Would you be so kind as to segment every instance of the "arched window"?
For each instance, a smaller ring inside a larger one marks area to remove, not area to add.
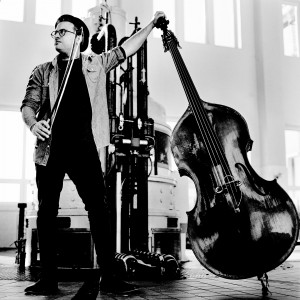
[[[3,20],[22,22],[23,22],[24,16],[24,0],[1,0],[0,3],[0,19]]]
[[[240,5],[240,0],[214,0],[213,3],[214,37],[214,44],[218,46],[222,46],[236,48],[242,48],[241,35],[241,28]]]
[[[206,0],[184,0],[184,35],[185,41],[190,42],[206,43],[207,39],[206,34],[207,28],[206,21],[207,23],[206,10]]]
[[[8,110],[0,110],[0,138],[1,142],[0,153],[0,202],[27,202],[32,193],[32,182],[35,176],[33,158],[33,151],[35,138],[23,123],[20,111]]]
[[[286,4],[282,4],[282,10],[283,32],[283,39],[284,51],[284,55],[288,56],[299,57],[299,39],[298,35],[299,35],[298,9],[298,4],[292,4],[288,3]]]

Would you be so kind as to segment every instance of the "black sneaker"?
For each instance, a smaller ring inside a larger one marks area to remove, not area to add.
[[[91,280],[83,283],[83,284],[76,294],[72,299],[73,300],[94,300],[96,299],[99,292],[99,280]]]
[[[27,295],[49,295],[58,293],[59,289],[58,290],[58,285],[57,281],[42,279],[40,279],[34,284],[27,287],[24,291]]]
[[[119,279],[111,278],[112,279],[104,278],[100,281],[100,291],[103,292],[107,293],[124,294],[130,293],[137,290],[139,288],[134,285],[126,282]]]

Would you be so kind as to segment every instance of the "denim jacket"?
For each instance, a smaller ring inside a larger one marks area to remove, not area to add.
[[[106,74],[125,60],[125,51],[120,47],[116,47],[105,53],[98,55],[81,55],[82,59],[82,69],[86,82],[92,109],[92,130],[95,143],[98,149],[108,145],[110,141],[109,136],[109,121],[107,100],[106,93]],[[57,61],[58,57],[55,57],[53,61],[38,65],[33,71],[29,79],[24,99],[22,102],[21,109],[26,106],[32,110],[32,114],[25,115],[23,114],[23,118],[27,126],[30,128],[38,121],[42,119],[46,120],[49,118],[50,112],[56,100],[58,92],[58,68]],[[46,165],[50,155],[51,135],[44,141],[38,140],[35,148],[34,159],[35,164]]]

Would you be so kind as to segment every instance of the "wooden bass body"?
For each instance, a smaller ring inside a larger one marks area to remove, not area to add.
[[[220,184],[216,178],[216,172],[219,172],[217,164],[212,164],[194,116],[189,107],[179,121],[173,131],[171,142],[171,148],[180,174],[188,176],[194,181],[197,192],[197,198],[194,208],[188,212],[188,234],[193,252],[202,265],[215,274],[222,277],[233,279],[240,279],[258,276],[273,269],[285,261],[294,249],[298,238],[299,226],[299,217],[293,202],[288,195],[279,185],[276,180],[268,181],[261,178],[253,169],[248,161],[247,152],[253,147],[246,122],[240,114],[231,108],[216,104],[201,101],[213,129],[222,147],[230,170],[229,175],[224,174],[224,180]],[[236,202],[234,207],[232,197]]]

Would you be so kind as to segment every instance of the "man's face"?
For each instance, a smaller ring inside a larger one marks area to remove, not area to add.
[[[62,37],[57,33],[55,34],[54,39],[54,45],[57,52],[64,54],[69,55],[71,51],[75,35],[75,30],[74,26],[71,22],[65,21],[63,21],[58,24],[55,30],[58,31],[62,29],[67,30],[63,36]],[[77,38],[77,42],[79,42],[80,38]]]

